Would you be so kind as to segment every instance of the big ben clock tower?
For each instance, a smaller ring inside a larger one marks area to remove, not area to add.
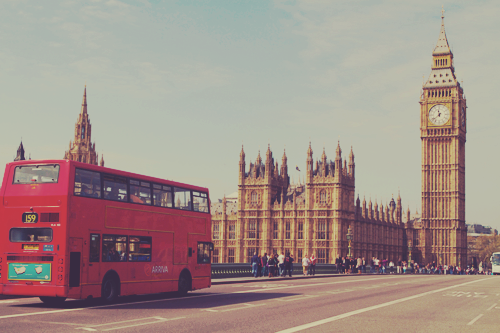
[[[436,46],[432,54],[432,61],[431,74],[423,86],[423,91],[420,101],[421,109],[420,120],[422,151],[422,227],[416,247],[421,253],[423,263],[429,263],[434,261],[439,264],[458,265],[465,265],[467,261],[467,238],[465,222],[465,153],[466,131],[466,113],[467,109],[465,96],[462,88],[456,77],[452,53],[445,33],[443,9],[441,28]]]

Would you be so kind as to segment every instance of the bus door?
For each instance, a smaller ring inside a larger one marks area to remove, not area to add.
[[[75,293],[80,294],[81,278],[82,256],[82,247],[83,243],[82,238],[75,238],[71,237],[70,240],[70,248],[69,277],[69,281],[70,293],[73,294]]]
[[[101,284],[100,271],[100,258],[101,252],[100,248],[101,244],[101,235],[97,233],[93,233],[91,232],[88,238],[90,242],[89,247],[89,253],[88,262],[84,262],[84,271],[86,268],[86,273],[81,275],[86,279],[85,283],[91,285]]]

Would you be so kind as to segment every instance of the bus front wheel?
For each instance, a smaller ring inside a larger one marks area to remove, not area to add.
[[[59,305],[63,303],[66,299],[66,297],[56,297],[42,296],[40,297],[39,297],[42,302],[48,305]]]
[[[102,297],[105,302],[110,303],[115,302],[118,296],[118,292],[119,288],[118,283],[115,279],[111,278],[107,278],[103,283],[102,288]]]

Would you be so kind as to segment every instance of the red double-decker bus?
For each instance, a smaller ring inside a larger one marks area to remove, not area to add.
[[[68,160],[30,160],[7,163],[0,193],[2,202],[0,208],[0,294],[38,296],[43,302],[53,303],[61,302],[68,298],[78,299],[100,297],[111,303],[120,295],[144,294],[175,291],[184,294],[191,290],[211,287],[211,221],[208,189]]]

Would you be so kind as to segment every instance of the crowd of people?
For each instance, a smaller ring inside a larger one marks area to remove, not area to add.
[[[483,263],[481,262],[478,268],[467,266],[467,268],[462,268],[458,266],[448,265],[442,265],[438,264],[434,261],[426,265],[420,264],[413,261],[409,262],[400,260],[396,262],[386,259],[381,259],[374,257],[368,261],[363,257],[356,258],[338,257],[335,261],[339,274],[356,273],[401,274],[407,274],[411,273],[418,274],[443,274],[460,275],[483,274],[489,274],[483,267]]]
[[[426,265],[420,264],[413,261],[409,262],[400,260],[396,262],[386,259],[380,259],[375,257],[367,261],[364,257],[352,258],[339,256],[335,261],[338,273],[343,274],[360,273],[387,274],[443,274],[458,275],[489,274],[482,262],[478,266],[478,268],[467,266],[467,268],[462,268],[458,266],[437,264],[435,261]],[[293,254],[287,253],[264,255],[258,255],[256,251],[251,259],[252,273],[255,278],[266,276],[270,278],[279,276],[283,277],[287,276],[292,277],[293,269],[293,265],[295,261]],[[315,275],[317,259],[313,254],[309,257],[306,253],[301,261],[304,276],[311,275]]]
[[[277,253],[268,255],[265,252],[262,256],[255,251],[251,259],[252,273],[255,278],[266,276],[270,278],[277,276],[283,277],[287,276],[292,277],[293,269],[293,264],[295,260],[293,254],[288,253],[279,255]],[[303,275],[315,275],[315,270],[317,259],[313,253],[309,258],[306,254],[302,259]]]

